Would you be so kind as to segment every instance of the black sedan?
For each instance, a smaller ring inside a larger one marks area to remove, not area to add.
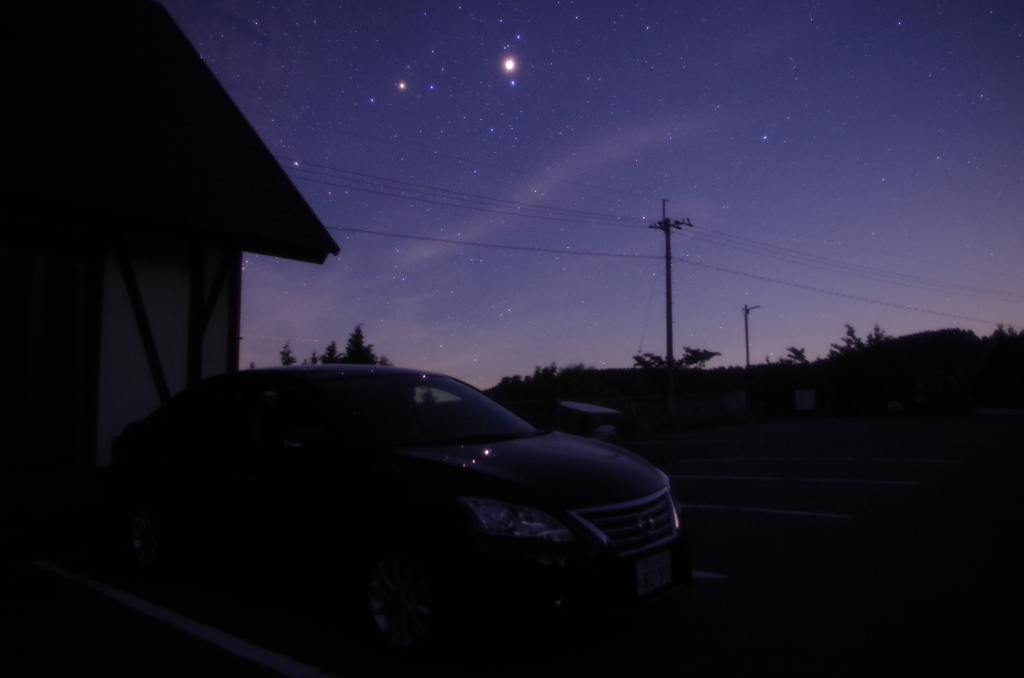
[[[129,426],[115,442],[113,469],[125,502],[125,541],[137,566],[153,570],[185,562],[213,566],[231,562],[237,569],[320,582],[325,603],[340,601],[362,612],[370,628],[391,647],[412,650],[429,646],[485,611],[521,609],[568,614],[575,610],[612,610],[644,603],[690,581],[689,558],[679,512],[665,475],[630,452],[605,443],[537,429],[464,382],[438,374],[373,366],[331,365],[248,370],[213,377],[176,396],[146,419]]]

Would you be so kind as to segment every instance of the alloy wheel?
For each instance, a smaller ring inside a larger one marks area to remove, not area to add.
[[[153,567],[159,560],[161,545],[158,528],[150,510],[144,506],[138,506],[132,517],[130,532],[130,544],[136,563],[144,567]]]
[[[422,644],[430,631],[432,610],[430,585],[426,575],[415,561],[403,555],[390,555],[379,560],[373,569],[370,578],[370,610],[375,628],[391,646],[408,649]]]

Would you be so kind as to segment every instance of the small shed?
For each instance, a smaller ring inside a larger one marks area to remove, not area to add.
[[[623,414],[619,410],[587,403],[568,401],[560,401],[559,406],[564,411],[560,419],[562,424],[561,428],[569,432],[590,437],[607,438],[617,433],[614,423]]]
[[[0,354],[7,360],[0,404],[0,428],[4,433],[0,472],[44,475],[108,465],[111,440],[127,423],[142,416],[187,385],[214,374],[238,368],[242,252],[247,251],[320,264],[340,249],[164,7],[149,0],[107,0],[103,3],[56,1],[16,4],[6,9],[5,64],[8,172],[2,186],[6,215],[0,241]]]

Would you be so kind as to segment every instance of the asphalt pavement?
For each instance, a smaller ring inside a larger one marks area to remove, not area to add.
[[[518,631],[501,628],[484,641],[421,665],[383,657],[310,598],[294,597],[291,587],[269,583],[254,587],[235,577],[150,583],[128,575],[109,554],[102,479],[47,492],[36,486],[13,488],[4,495],[5,552],[1,588],[5,634],[0,670],[5,675],[269,676],[273,675],[530,676],[599,675],[801,675],[856,676],[944,674],[1017,675],[1021,628],[1020,535],[1024,533],[1024,416],[979,416],[781,421],[619,442],[654,462],[671,477],[691,536],[695,577],[692,588],[654,607],[617,617],[551,625],[526,621]]]

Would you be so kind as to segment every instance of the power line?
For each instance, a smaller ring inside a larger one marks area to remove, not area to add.
[[[663,257],[652,255],[592,252],[577,250],[566,250],[528,246],[518,246],[449,239],[431,236],[421,236],[389,233],[363,229],[340,227],[326,227],[330,230],[366,234],[399,239],[426,241],[485,248],[544,253],[562,255],[623,258],[634,259],[663,259]]]
[[[864,265],[845,262],[741,237],[715,231],[701,227],[694,227],[699,231],[707,232],[708,236],[698,233],[687,235],[701,241],[778,260],[896,285],[926,289],[931,288],[935,291],[948,291],[967,296],[1008,301],[1024,300],[1024,295],[1012,292],[945,282]],[[755,248],[764,248],[769,251],[759,251]],[[720,238],[726,241],[721,243]]]
[[[336,180],[327,181],[306,176],[288,175],[293,178],[355,191],[420,202],[503,215],[540,219],[582,225],[584,218],[591,225],[638,227],[644,219],[520,202],[402,181],[276,156],[278,160],[293,164],[285,169],[303,171]],[[968,297],[1013,302],[1024,300],[1024,296],[1017,293],[947,282],[846,262],[717,231],[703,227],[696,227],[696,232],[687,232],[688,236],[705,243],[763,257],[882,283],[932,291],[942,291]],[[304,169],[303,165],[364,178],[355,179]]]
[[[562,218],[562,217],[505,211],[497,209],[448,202],[438,199],[434,199],[404,195],[396,195],[392,193],[353,186],[349,186],[305,177],[290,177],[307,181],[328,185],[356,191],[420,202],[504,215],[580,224],[579,219]]]
[[[690,260],[678,260],[687,264],[731,274],[737,275],[788,286],[809,291],[886,306],[903,310],[909,310],[957,319],[981,322],[994,325],[1007,324],[979,318],[953,314],[889,302],[834,291],[782,280],[775,278],[753,274]]]
[[[539,173],[516,169],[505,166],[489,163],[461,156],[430,150],[414,144],[404,143],[344,130],[330,130],[312,124],[311,128],[327,132],[341,134],[378,143],[416,150],[430,157],[446,158],[482,167],[519,175],[528,176],[568,185],[578,186],[593,190],[616,193],[636,197],[645,197],[637,192],[592,184],[585,182],[562,179]]]
[[[672,260],[688,265],[791,287],[822,294],[894,308],[957,319],[996,325],[1008,323],[954,314],[874,299],[835,291],[736,270],[683,258],[676,258]],[[664,259],[661,255],[629,254],[600,252],[506,245],[449,239],[430,236],[419,236],[381,232],[373,230],[341,227],[326,227],[330,230],[365,234],[400,239],[436,242],[463,246],[575,256],[637,259]]]
[[[862,246],[850,242],[846,242],[841,245],[844,249],[852,249],[872,254],[880,254],[930,266],[940,266],[944,269],[955,269],[963,271],[987,273],[987,269],[963,265],[958,261],[937,261],[933,259],[911,256],[903,252],[883,251],[876,248]],[[731,223],[737,223],[756,228],[765,226],[765,222],[748,219],[731,215],[726,220]],[[773,233],[783,234],[787,233],[799,237],[810,237],[804,232],[797,230],[782,228],[774,223],[771,227]],[[832,245],[827,241],[822,241],[827,245]]]
[[[353,181],[396,190],[412,189],[416,192],[423,192],[427,194],[436,194],[436,197],[449,196],[454,199],[467,200],[471,202],[480,201],[484,204],[495,204],[511,206],[523,209],[569,215],[574,215],[611,221],[626,224],[641,224],[644,220],[639,218],[597,213],[555,206],[534,204],[471,193],[392,179],[283,157],[275,156],[278,160],[293,163],[285,169],[311,173],[326,177],[344,181]],[[338,177],[330,173],[307,170],[304,166],[315,167],[319,169],[363,178],[363,180]]]

